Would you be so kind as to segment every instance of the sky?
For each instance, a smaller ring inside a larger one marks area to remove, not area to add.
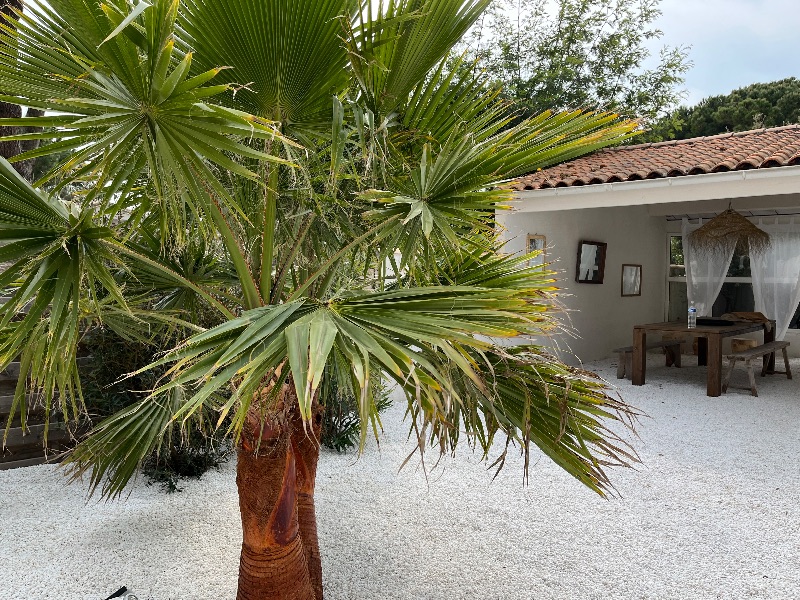
[[[663,46],[690,46],[689,57],[694,64],[687,74],[684,86],[688,94],[683,103],[691,106],[709,95],[727,94],[734,89],[754,83],[767,82],[794,76],[800,78],[800,61],[797,54],[800,49],[800,0],[660,0],[662,15],[654,25],[665,33],[655,48]]]

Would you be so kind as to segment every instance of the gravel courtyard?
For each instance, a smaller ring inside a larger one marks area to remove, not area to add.
[[[761,599],[788,600],[800,592],[800,360],[791,361],[797,376],[792,382],[779,375],[758,380],[760,398],[736,389],[717,399],[704,396],[705,368],[666,369],[655,355],[648,365],[648,384],[640,388],[619,381],[622,397],[649,415],[641,421],[634,443],[644,463],[637,471],[617,470],[611,475],[622,498],[602,501],[545,459],[534,461],[528,488],[521,485],[521,460],[515,455],[497,479],[465,447],[454,460],[444,459],[426,478],[413,461],[399,473],[398,468],[410,449],[399,402],[383,415],[385,430],[379,451],[373,446],[361,457],[323,452],[318,479],[318,515],[327,600],[448,599],[612,600]],[[234,598],[241,536],[232,460],[219,471],[183,484],[183,493],[167,495],[139,480],[123,502],[85,502],[86,486],[68,485],[54,466],[43,466],[0,472],[0,596],[5,600],[101,600],[125,584],[141,600],[214,600]],[[615,363],[611,360],[587,365],[615,384]],[[736,383],[745,385],[746,375],[739,370]]]

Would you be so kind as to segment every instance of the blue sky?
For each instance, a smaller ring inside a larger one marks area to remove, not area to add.
[[[691,46],[690,57],[694,65],[686,75],[685,87],[688,95],[683,103],[691,105],[710,95],[724,94],[751,83],[766,82],[793,76],[800,77],[800,61],[797,54],[800,49],[800,0],[662,0],[660,4],[662,15],[654,25],[665,33],[658,44]]]

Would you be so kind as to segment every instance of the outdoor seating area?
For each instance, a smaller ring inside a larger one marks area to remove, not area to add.
[[[633,345],[614,349],[617,356],[617,379],[629,378],[634,386],[646,385],[647,350],[662,348],[667,366],[682,367],[682,349],[691,341],[694,352],[697,356],[697,366],[706,366],[706,395],[710,397],[720,396],[728,390],[735,367],[741,361],[749,379],[749,390],[752,396],[758,397],[753,361],[761,360],[760,376],[775,375],[785,375],[787,380],[792,380],[792,375],[788,351],[791,343],[784,340],[778,341],[774,340],[775,321],[769,320],[758,313],[741,315],[726,315],[727,319],[703,318],[698,326],[689,329],[686,323],[679,321],[634,326]],[[751,339],[734,338],[731,342],[731,351],[723,355],[729,362],[723,382],[723,360],[722,343],[725,338],[751,333],[755,331],[763,332],[763,344]],[[784,371],[775,371],[776,355],[779,351],[783,357]],[[662,340],[648,341],[647,332],[661,334]]]
[[[521,485],[522,458],[510,450],[506,467],[498,476],[465,447],[424,476],[417,459],[397,470],[413,446],[402,418],[406,402],[396,402],[382,418],[386,430],[378,450],[372,440],[362,457],[325,451],[319,465],[317,493],[326,595],[332,599],[447,600],[454,598],[528,598],[562,600],[602,598],[707,600],[711,598],[792,598],[800,587],[800,556],[795,527],[800,486],[794,461],[775,459],[795,455],[800,414],[800,382],[772,376],[761,380],[758,400],[735,388],[719,399],[704,396],[705,368],[685,354],[682,369],[665,368],[663,355],[648,355],[648,385],[638,387],[619,381],[619,391],[648,416],[640,418],[636,448],[645,465],[638,469],[614,470],[614,485],[621,499],[602,500],[541,455],[532,455],[530,485]],[[211,471],[198,481],[186,481],[183,492],[169,495],[139,479],[124,502],[85,501],[86,484],[67,486],[52,465],[0,472],[0,488],[18,492],[0,495],[0,514],[4,515],[4,598],[104,598],[124,584],[140,598],[231,598],[235,595],[240,532],[233,459],[219,471]],[[616,383],[616,359],[587,363],[587,367]],[[492,452],[489,463],[503,450],[500,442]],[[56,547],[60,560],[51,560]]]
[[[681,338],[697,339],[698,365],[707,366],[706,394],[711,397],[720,396],[724,390],[722,382],[723,357],[722,342],[726,338],[763,330],[764,345],[750,349],[746,357],[748,368],[752,359],[758,356],[764,359],[762,374],[774,373],[774,352],[781,349],[785,351],[789,342],[774,342],[775,321],[766,320],[762,322],[742,321],[738,322],[720,319],[705,318],[702,323],[691,329],[682,321],[639,325],[634,326],[631,356],[632,366],[632,385],[637,386],[644,385],[646,380],[646,351],[650,348],[662,346],[680,354]],[[647,338],[648,333],[660,334],[666,337],[660,342],[648,343]],[[755,396],[755,382],[750,386]],[[737,358],[730,364],[732,369]],[[787,367],[788,371],[788,355],[786,355]]]

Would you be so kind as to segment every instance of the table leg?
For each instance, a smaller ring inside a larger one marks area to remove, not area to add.
[[[698,346],[698,366],[704,366],[708,364],[708,339],[704,337],[697,338]]]
[[[719,335],[711,334],[707,339],[707,396],[712,397],[717,397],[721,395],[722,383],[722,337]]]
[[[646,368],[646,330],[634,327],[632,362],[632,384],[639,386],[645,384]]]
[[[774,374],[775,370],[775,361],[776,353],[771,353],[763,357],[764,363],[764,369],[761,370],[768,374]],[[768,331],[765,325],[764,334],[764,344],[775,341],[775,325],[774,322]]]

